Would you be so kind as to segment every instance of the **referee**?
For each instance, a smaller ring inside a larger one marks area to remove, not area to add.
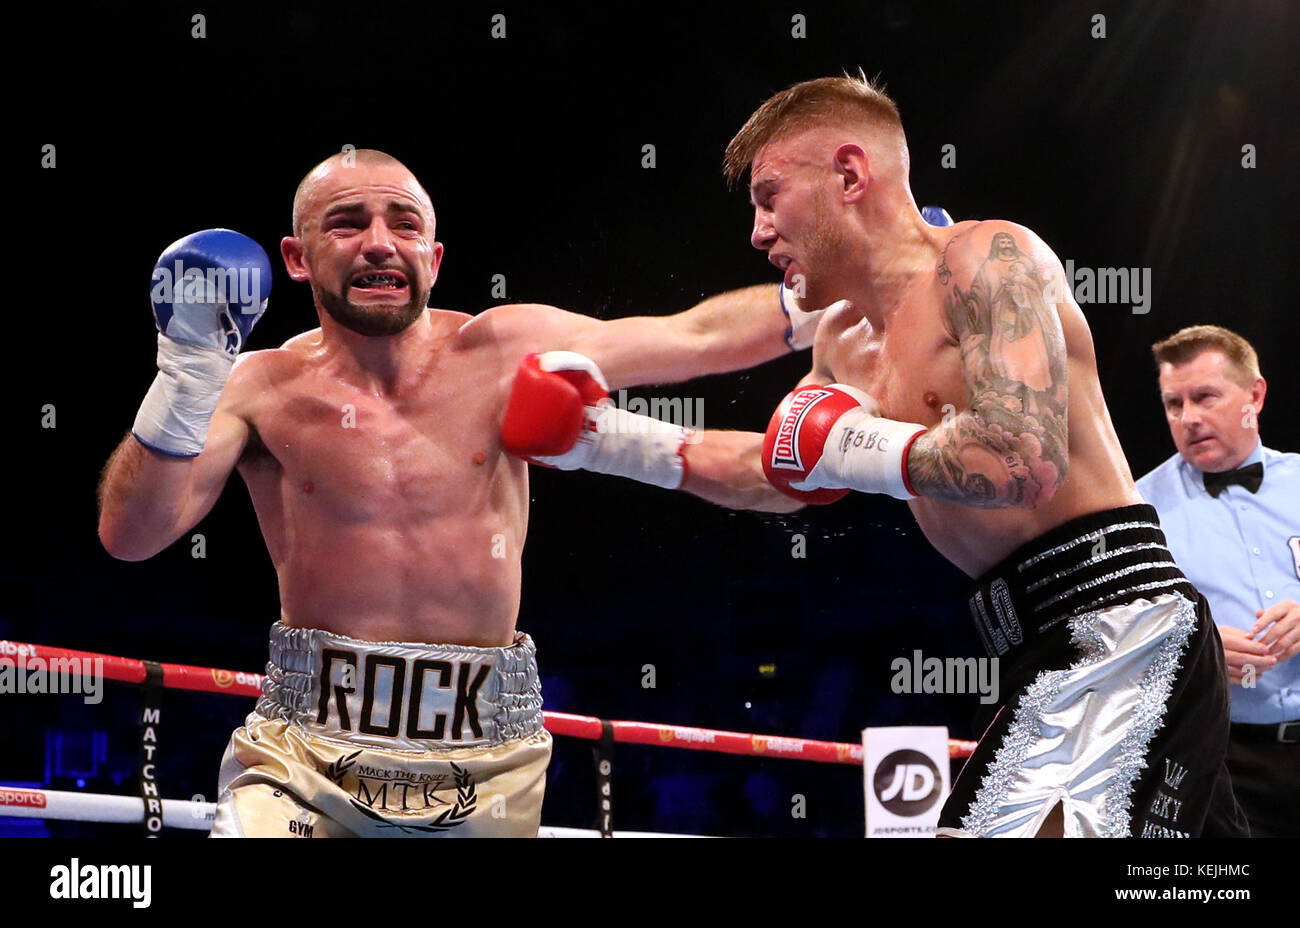
[[[1300,454],[1275,451],[1261,444],[1258,421],[1267,391],[1255,350],[1244,338],[1222,327],[1205,325],[1186,328],[1153,346],[1163,407],[1177,452],[1137,482],[1139,491],[1155,509],[1178,565],[1208,600],[1223,642],[1231,684],[1231,734],[1227,762],[1235,793],[1255,837],[1300,837],[1300,659],[1300,511]],[[1211,824],[1221,810],[1211,810]]]

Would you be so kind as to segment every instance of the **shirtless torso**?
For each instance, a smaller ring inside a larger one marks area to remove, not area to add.
[[[222,763],[214,836],[312,834],[348,836],[402,833],[529,836],[536,835],[551,741],[543,726],[534,645],[516,630],[529,499],[527,463],[503,450],[502,428],[521,362],[534,353],[568,349],[601,365],[609,388],[678,380],[745,367],[786,353],[786,321],[773,286],[721,293],[680,314],[601,321],[540,304],[500,305],[474,316],[427,307],[441,258],[432,203],[408,169],[381,151],[333,155],[307,174],[295,195],[294,233],[280,242],[289,277],[311,284],[321,326],[272,349],[230,357],[257,319],[243,321],[234,334],[232,306],[187,289],[155,308],[161,366],[131,433],[118,445],[101,479],[99,535],[108,553],[125,560],[146,559],[174,542],[205,518],[236,468],[248,486],[279,587],[281,620],[272,625],[265,687],[254,711],[233,735]],[[204,266],[231,266],[231,232],[214,230],[182,240]],[[268,261],[252,241],[240,243],[260,273]],[[494,797],[493,809],[473,802],[477,788]],[[432,798],[433,784],[455,785],[443,798]]]
[[[364,639],[501,647],[512,643],[520,600],[521,561],[528,516],[528,464],[502,450],[499,432],[516,371],[528,353],[557,349],[580,351],[599,361],[612,387],[676,380],[751,365],[787,352],[774,288],[765,285],[720,294],[679,315],[602,321],[536,303],[495,307],[477,315],[430,309],[386,346],[392,364],[368,367],[320,328],[301,334],[279,348],[242,354],[221,396],[201,455],[183,460],[153,455],[128,436],[108,468],[100,533],[116,556],[140,560],[171,544],[207,514],[236,468],[248,487],[277,577],[284,622]]]
[[[875,332],[866,318],[852,309],[833,311],[821,321],[814,350],[814,371],[807,382],[844,382],[869,392],[880,405],[881,416],[931,427],[971,409],[971,384],[961,346],[946,311],[954,284],[966,289],[990,250],[992,238],[1005,223],[964,222],[952,227],[931,230],[936,256],[933,271],[907,295],[884,332]],[[1054,303],[1064,339],[1068,380],[1068,479],[1038,508],[977,508],[922,495],[909,503],[919,526],[937,550],[970,576],[979,575],[1028,540],[1078,515],[1141,502],[1106,408],[1098,378],[1092,338],[1082,312],[1063,287]]]
[[[318,330],[300,335],[278,350],[259,352],[242,361],[222,403],[247,423],[250,435],[237,467],[249,490],[278,579],[283,613],[289,625],[316,627],[370,640],[452,641],[480,647],[509,644],[520,599],[521,555],[527,523],[528,465],[504,453],[499,442],[500,421],[518,357],[495,341],[467,338],[462,327],[471,318],[459,313],[429,311],[426,360],[389,387],[362,381],[334,361]]]

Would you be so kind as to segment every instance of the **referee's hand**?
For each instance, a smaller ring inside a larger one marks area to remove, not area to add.
[[[1293,600],[1284,600],[1264,610],[1257,611],[1257,620],[1252,630],[1252,637],[1257,638],[1257,642],[1267,647],[1270,655],[1276,658],[1278,663],[1288,660],[1300,652],[1300,604]]]
[[[1276,666],[1279,659],[1271,654],[1268,647],[1261,642],[1253,640],[1253,635],[1234,627],[1226,626],[1219,626],[1219,632],[1223,643],[1229,678],[1232,685],[1242,685],[1248,668],[1252,668],[1250,672],[1251,685],[1259,674]]]

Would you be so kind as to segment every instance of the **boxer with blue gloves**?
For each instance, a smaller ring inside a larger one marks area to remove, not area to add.
[[[180,457],[197,457],[203,447],[211,418],[237,356],[267,306],[273,273],[266,253],[253,239],[228,229],[210,229],[182,238],[167,248],[156,263],[152,277],[151,301],[158,334],[158,374],[138,413],[132,434],[145,446],[162,454]]]
[[[535,836],[552,742],[543,727],[533,640],[516,629],[529,498],[528,467],[508,446],[557,467],[592,466],[666,487],[683,480],[683,429],[608,408],[607,387],[674,381],[746,367],[790,352],[789,323],[774,285],[751,287],[715,296],[680,314],[602,321],[537,304],[501,305],[472,316],[427,305],[444,254],[429,196],[408,169],[387,154],[363,150],[332,156],[306,175],[294,198],[293,231],[279,245],[290,278],[311,286],[320,326],[275,348],[240,352],[270,293],[269,263],[254,242],[222,229],[183,238],[160,258],[152,285],[160,370],[131,431],[115,452],[101,481],[99,537],[113,557],[146,559],[186,533],[208,512],[236,468],[248,487],[279,583],[281,616],[271,629],[271,657],[262,697],[230,743],[221,767],[214,836]],[[556,429],[532,390],[571,403],[560,439],[582,447],[556,446]],[[579,352],[604,372],[597,377],[566,352]],[[770,508],[789,511],[799,504],[777,497]]]

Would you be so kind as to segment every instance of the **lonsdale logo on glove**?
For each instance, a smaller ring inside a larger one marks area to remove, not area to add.
[[[794,394],[789,407],[785,412],[771,452],[770,466],[774,468],[804,471],[805,469],[800,453],[799,440],[802,424],[806,416],[817,403],[834,395],[831,391],[816,389],[805,389]]]
[[[768,481],[783,493],[807,503],[825,504],[837,501],[851,490],[887,494],[903,500],[916,497],[907,479],[907,455],[913,441],[926,430],[923,425],[895,421],[873,414],[878,408],[871,396],[848,384],[799,388],[784,399],[769,423],[762,450],[761,464]]]

